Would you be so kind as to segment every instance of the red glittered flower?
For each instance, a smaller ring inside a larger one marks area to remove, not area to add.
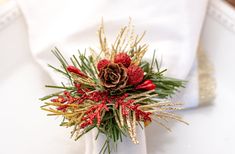
[[[128,84],[130,85],[134,85],[139,83],[143,80],[144,76],[144,72],[139,66],[135,65],[130,65],[132,66],[129,66],[127,70],[128,80]]]
[[[130,56],[126,53],[122,52],[123,53],[119,53],[115,55],[114,60],[115,63],[119,63],[123,64],[126,68],[130,66],[131,62],[131,60]]]
[[[99,61],[97,65],[97,66],[98,71],[102,71],[100,70],[102,69],[110,63],[110,61],[106,59],[103,59]]]

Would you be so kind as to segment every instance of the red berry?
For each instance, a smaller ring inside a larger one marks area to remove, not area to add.
[[[106,59],[103,59],[99,61],[97,65],[97,67],[98,71],[99,71],[109,64],[110,62],[110,61]]]
[[[87,77],[87,75],[86,75],[77,68],[73,66],[68,66],[67,69],[68,71],[76,74],[82,77]]]
[[[145,81],[137,86],[136,87],[135,89],[138,90],[140,89],[145,90],[153,90],[157,87],[156,86],[152,81],[153,80],[145,80]]]
[[[139,66],[135,65],[130,65],[132,66],[129,66],[127,70],[128,78],[128,84],[133,85],[140,83],[143,79],[144,77],[144,72]]]
[[[153,83],[151,83],[145,84],[144,83],[139,85],[134,89],[139,90],[139,89],[146,90],[154,90],[156,87],[157,86]]]
[[[131,60],[130,56],[126,53],[122,52],[123,53],[119,53],[115,55],[114,60],[115,63],[119,63],[123,64],[126,68],[130,66],[131,62]]]

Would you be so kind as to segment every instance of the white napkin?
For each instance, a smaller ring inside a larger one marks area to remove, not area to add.
[[[174,77],[184,79],[189,79],[189,83],[187,88],[182,93],[178,94],[177,98],[184,102],[188,102],[187,107],[197,106],[198,102],[197,72],[196,67],[196,51],[207,4],[207,0],[176,0],[172,1],[152,0],[148,1],[140,0],[131,0],[127,1],[121,0],[117,1],[107,0],[102,0],[96,1],[88,0],[84,1],[80,0],[18,0],[20,6],[26,20],[28,28],[30,47],[35,60],[49,73],[57,84],[60,80],[52,71],[47,68],[47,62],[56,66],[57,63],[49,50],[56,45],[63,53],[67,57],[71,54],[76,53],[77,49],[83,50],[83,49],[91,46],[96,48],[98,40],[96,31],[103,16],[108,41],[113,41],[120,27],[128,23],[129,17],[131,17],[136,28],[137,34],[147,29],[147,33],[144,41],[150,45],[149,51],[144,58],[150,59],[154,49],[157,49],[157,54],[163,61],[162,66],[168,68],[168,75]],[[119,147],[118,153],[134,153],[147,154],[145,135],[144,131],[139,131],[139,135],[140,145],[133,145],[126,139]],[[99,152],[101,142],[94,141],[95,131],[85,136],[86,146],[81,153],[90,154],[95,154]]]

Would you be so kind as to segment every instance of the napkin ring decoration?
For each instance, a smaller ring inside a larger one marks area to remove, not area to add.
[[[63,120],[59,126],[72,127],[71,135],[77,140],[92,129],[97,128],[98,132],[97,136],[102,133],[106,136],[106,140],[100,150],[100,153],[112,152],[111,144],[121,142],[123,137],[129,137],[135,145],[138,143],[136,128],[146,126],[152,122],[152,121],[169,130],[165,123],[169,120],[175,120],[187,124],[181,117],[171,112],[180,109],[182,104],[170,102],[169,99],[173,94],[185,85],[185,81],[164,76],[165,69],[160,69],[159,64],[154,54],[151,62],[147,62],[142,59],[148,48],[148,44],[140,44],[145,33],[139,36],[135,34],[131,22],[126,26],[122,27],[113,44],[109,45],[105,36],[103,22],[98,30],[100,48],[97,50],[90,48],[91,55],[87,56],[85,52],[78,51],[78,55],[72,55],[68,62],[57,48],[53,49],[52,52],[56,57],[60,63],[60,67],[48,66],[68,79],[68,83],[63,83],[59,86],[49,85],[45,87],[59,89],[56,93],[51,94],[40,99],[44,103],[41,109],[49,112],[48,116],[61,116]]]

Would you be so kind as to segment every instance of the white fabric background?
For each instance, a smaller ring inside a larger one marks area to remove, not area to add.
[[[71,52],[75,52],[78,48],[82,49],[91,46],[95,46],[97,43],[97,37],[95,34],[102,17],[104,17],[105,25],[107,28],[107,33],[109,40],[114,40],[115,36],[122,25],[127,24],[129,17],[132,17],[138,33],[148,30],[145,39],[150,45],[149,55],[155,49],[157,49],[159,55],[163,57],[168,57],[162,62],[170,69],[169,74],[179,78],[185,78],[188,74],[194,61],[196,49],[198,44],[199,36],[206,9],[207,1],[203,0],[191,1],[183,0],[179,0],[167,3],[161,0],[154,0],[146,2],[142,0],[118,1],[109,1],[105,0],[95,1],[89,0],[85,1],[77,0],[52,0],[48,1],[38,0],[19,0],[21,8],[24,14],[28,28],[30,40],[30,45],[33,53],[39,61],[46,60],[46,56],[48,53],[48,48],[51,49],[56,42],[63,46],[65,54],[69,55]],[[184,71],[179,71],[179,68],[184,69]]]
[[[75,52],[78,48],[82,49],[91,45],[94,46],[98,39],[95,34],[101,18],[103,15],[109,38],[113,38],[120,26],[128,22],[128,17],[131,16],[136,26],[137,32],[148,31],[145,39],[150,45],[150,54],[156,47],[158,54],[164,59],[163,65],[169,69],[169,75],[184,79],[189,75],[194,65],[195,59],[195,54],[200,32],[206,8],[206,1],[202,0],[193,1],[181,0],[166,3],[165,1],[138,1],[85,1],[34,1],[18,0],[26,20],[29,37],[29,43],[31,51],[35,60],[47,71],[46,63],[56,64],[53,57],[49,51],[55,44],[68,56]],[[47,148],[40,148],[35,144],[35,153],[76,153],[97,154],[100,142],[93,141],[94,132],[88,135],[79,142],[74,142],[65,137],[68,135],[63,128],[58,128],[56,124],[59,121],[53,121],[44,117],[45,123],[39,117],[35,117],[35,121],[31,120],[29,125],[25,122],[24,127],[31,127],[24,130],[32,130],[32,132],[25,131],[19,133],[12,128],[12,131],[18,136],[16,140],[20,142],[25,135],[34,135],[40,140],[35,140],[35,138],[28,138],[27,143],[35,142]],[[139,131],[141,145],[133,145],[127,140],[119,146],[119,153],[138,153],[142,154],[149,153],[156,153],[161,147],[154,147],[154,137],[150,138],[153,131],[147,131],[148,138],[145,142],[145,135],[143,131]],[[24,74],[31,70],[35,77],[31,80],[26,79],[27,84],[36,85],[35,79],[39,81],[47,78],[41,73],[33,72],[31,66],[25,65],[18,75],[18,80],[8,78],[6,84],[2,84],[3,89],[7,89],[7,91],[2,90],[2,94],[6,95],[11,92],[6,87],[17,85],[16,90],[20,91],[25,84],[19,81],[24,81]],[[20,118],[27,120],[29,115],[40,112],[38,115],[42,115],[38,108],[32,104],[28,105],[28,110],[25,110],[24,105],[17,104],[17,108],[13,108],[12,112],[19,113]],[[33,129],[34,127],[44,124],[48,126],[41,130]],[[24,152],[29,153],[33,151],[31,146],[29,150],[25,144]],[[35,134],[44,134],[41,132],[47,133],[48,137],[45,141],[45,136],[39,136]],[[27,94],[19,97],[20,100],[27,99]],[[38,94],[36,90],[30,92],[34,96]],[[58,77],[51,75],[54,82]],[[14,113],[9,119],[14,121]],[[9,127],[4,127],[5,131],[9,131]],[[195,94],[191,100],[197,99]],[[32,101],[29,97],[26,103]],[[19,122],[16,126],[22,127]],[[43,86],[37,82],[38,86]],[[36,119],[40,120],[39,124]],[[17,144],[12,146],[17,147]],[[21,109],[23,113],[19,112]]]
[[[114,39],[120,27],[128,23],[129,17],[132,17],[137,33],[141,33],[147,29],[145,40],[150,46],[149,50],[145,57],[147,59],[151,59],[154,49],[156,49],[158,58],[163,60],[162,66],[169,69],[167,75],[182,79],[186,79],[190,81],[187,88],[174,101],[188,102],[185,107],[195,107],[198,103],[198,87],[195,55],[207,4],[207,0],[199,0],[195,1],[179,0],[165,3],[167,2],[160,0],[153,0],[148,2],[141,0],[121,1],[109,1],[105,0],[95,1],[89,0],[85,1],[75,0],[52,0],[48,1],[36,0],[18,0],[27,23],[31,50],[34,57],[40,64],[53,78],[55,82],[60,81],[46,65],[48,63],[55,64],[55,60],[49,51],[55,46],[58,46],[64,54],[68,56],[76,52],[78,48],[81,50],[91,46],[96,48],[98,40],[96,33],[98,27],[101,21],[101,17],[104,18],[106,33],[110,42],[114,41]]]

